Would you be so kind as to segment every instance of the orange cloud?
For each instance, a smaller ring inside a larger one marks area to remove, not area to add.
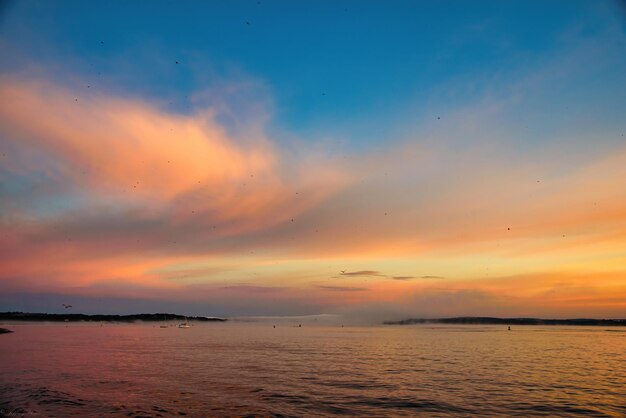
[[[2,130],[16,142],[18,147],[27,147],[40,153],[55,164],[54,168],[35,166],[37,159],[8,162],[10,171],[21,173],[43,168],[52,176],[56,176],[91,194],[137,206],[148,213],[166,204],[175,203],[168,214],[181,222],[195,213],[210,213],[213,222],[237,222],[236,231],[259,228],[285,221],[336,192],[346,181],[345,175],[339,170],[327,166],[315,173],[297,171],[284,175],[285,167],[272,143],[262,136],[242,140],[230,137],[215,120],[211,110],[200,111],[192,116],[167,114],[143,101],[122,99],[99,94],[87,95],[44,82],[3,79],[0,85],[0,119],[3,125]],[[299,199],[293,198],[296,191],[303,193]]]
[[[0,81],[0,121],[3,147],[2,174],[6,183],[27,184],[25,188],[10,192],[3,206],[0,241],[3,281],[40,277],[43,289],[48,281],[68,287],[118,280],[163,286],[158,277],[145,272],[170,264],[187,254],[204,254],[206,258],[236,244],[237,237],[253,234],[286,223],[332,196],[350,181],[344,171],[318,160],[319,156],[299,156],[296,162],[279,151],[262,133],[246,138],[231,137],[216,121],[211,109],[199,111],[192,116],[167,113],[144,101],[113,97],[94,92],[89,94],[40,80],[27,80],[3,77]],[[258,128],[246,132],[262,132]]]
[[[171,114],[147,102],[95,93],[85,94],[48,82],[4,77],[0,81],[0,141],[3,151],[0,174],[3,181],[0,226],[0,278],[6,291],[55,291],[197,298],[210,294],[236,299],[311,301],[319,306],[353,306],[376,303],[401,304],[409,309],[408,293],[437,311],[427,299],[456,301],[458,309],[488,305],[496,313],[510,302],[512,313],[549,304],[559,311],[590,306],[625,309],[619,298],[626,295],[620,257],[626,244],[626,149],[622,145],[603,152],[562,160],[560,149],[546,149],[522,157],[488,143],[459,150],[426,141],[339,160],[319,150],[288,154],[263,134],[262,125],[245,129],[246,138],[236,137],[219,124],[211,108],[189,115]],[[407,265],[422,260],[435,260],[456,265],[436,271],[447,278],[433,282],[419,278],[430,273],[403,268],[388,269],[390,264]],[[498,280],[486,280],[469,274],[478,262],[497,266]],[[319,273],[325,264],[343,262],[364,268],[347,268],[347,275]],[[184,271],[185,280],[173,281],[169,271]],[[264,273],[250,280],[249,273],[261,265]],[[227,286],[227,279],[239,284],[245,275],[245,284]],[[541,268],[551,274],[536,275]]]

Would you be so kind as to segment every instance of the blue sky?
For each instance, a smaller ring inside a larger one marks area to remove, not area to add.
[[[6,57],[1,67],[8,72],[33,61],[53,72],[79,74],[94,88],[114,89],[125,94],[161,99],[181,113],[195,106],[190,99],[197,91],[236,81],[246,86],[224,99],[237,102],[238,95],[271,102],[272,126],[310,141],[325,137],[350,141],[353,147],[403,133],[398,127],[429,121],[432,117],[479,99],[490,88],[498,88],[532,69],[574,49],[589,38],[604,38],[621,19],[617,2],[560,1],[424,2],[402,1],[386,3],[361,1],[303,2],[281,1],[177,2],[163,1],[149,4],[139,1],[101,3],[38,1],[9,3],[1,30]],[[589,74],[583,80],[573,79],[569,84],[583,82],[595,88],[604,74]],[[556,100],[551,109],[557,113],[564,100]],[[605,68],[606,76],[617,77]]]

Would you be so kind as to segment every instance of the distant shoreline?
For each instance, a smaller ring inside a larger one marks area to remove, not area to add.
[[[626,326],[626,319],[590,319],[586,318],[570,319],[551,319],[529,318],[508,318],[486,317],[454,317],[450,318],[437,318],[433,319],[417,318],[413,318],[397,321],[386,321],[382,323],[385,325],[402,325],[425,324],[472,324],[495,325],[558,325],[581,326]]]
[[[0,312],[0,321],[35,321],[58,322],[129,322],[142,321],[147,322],[170,321],[175,320],[182,321],[187,320],[205,322],[223,322],[228,320],[224,318],[197,316],[188,316],[166,313],[122,315],[97,315],[75,314],[58,314],[36,313],[12,312]]]

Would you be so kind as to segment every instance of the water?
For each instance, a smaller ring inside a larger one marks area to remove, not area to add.
[[[151,325],[86,325],[32,324],[9,326],[16,332],[0,336],[0,406],[5,416],[99,417],[114,416],[325,416],[329,415],[378,416],[626,416],[626,329],[591,327],[515,327],[511,332],[499,326],[383,326],[366,328],[280,325],[275,329],[269,324],[228,323],[198,324],[190,329],[162,328]]]

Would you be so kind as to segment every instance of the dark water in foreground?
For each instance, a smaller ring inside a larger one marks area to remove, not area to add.
[[[509,332],[498,326],[385,326],[366,328],[306,326],[299,328],[283,325],[273,329],[271,324],[229,324],[199,324],[189,329],[163,328],[151,325],[22,325],[8,326],[16,332],[0,336],[0,407],[6,416],[98,417],[115,416],[308,416],[342,414],[361,416],[471,416],[626,416],[626,329],[567,327],[518,327]]]

